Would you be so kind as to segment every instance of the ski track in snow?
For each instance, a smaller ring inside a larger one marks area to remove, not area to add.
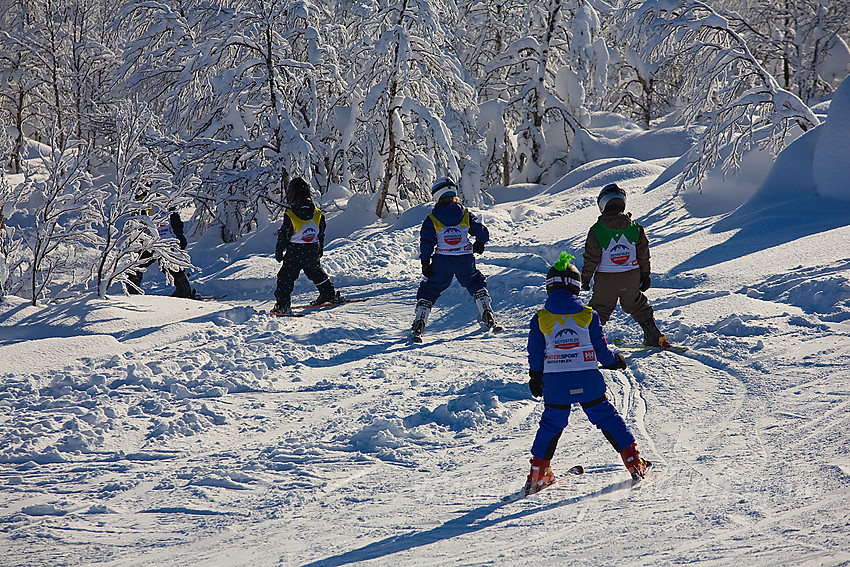
[[[276,264],[258,256],[196,280],[234,299],[203,303],[189,317],[169,298],[113,298],[126,312],[155,313],[131,330],[110,327],[111,316],[51,325],[62,305],[36,310],[5,306],[0,357],[6,356],[0,384],[0,536],[7,551],[0,560],[3,565],[522,565],[545,562],[579,564],[845,564],[850,560],[846,500],[850,477],[846,364],[850,357],[850,261],[829,259],[775,274],[753,257],[750,270],[718,251],[711,270],[671,273],[705,239],[716,245],[705,218],[672,232],[660,212],[674,201],[649,193],[635,198],[635,209],[656,211],[659,220],[647,224],[656,271],[650,298],[671,341],[690,345],[688,353],[625,351],[630,367],[624,372],[605,371],[610,397],[635,433],[643,455],[657,464],[647,481],[634,487],[618,457],[577,406],[552,463],[556,473],[582,463],[587,473],[517,502],[502,499],[521,487],[542,404],[528,396],[525,353],[528,320],[545,298],[543,275],[562,248],[579,256],[587,228],[595,220],[593,176],[564,193],[552,188],[538,196],[485,209],[482,214],[494,238],[479,261],[505,332],[495,336],[478,329],[472,299],[455,283],[436,303],[422,346],[407,343],[418,277],[416,223],[364,228],[350,238],[330,242],[323,261],[338,288],[351,296],[371,299],[289,320],[254,314],[254,308],[269,308]],[[84,354],[30,370],[10,366],[28,347],[77,334],[91,335],[91,342],[73,343]],[[605,329],[609,338],[639,339],[638,326],[618,310]],[[302,277],[292,303],[307,303],[316,292]],[[96,301],[75,306],[79,313],[96,312],[104,306]],[[171,317],[157,322],[160,308]],[[16,333],[30,343],[8,339]]]

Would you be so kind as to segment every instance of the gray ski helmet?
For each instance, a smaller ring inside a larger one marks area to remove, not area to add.
[[[312,199],[311,195],[310,188],[306,181],[300,177],[295,177],[290,182],[286,191],[286,201],[291,204],[301,200]]]
[[[597,202],[600,212],[604,212],[609,203],[614,200],[622,200],[621,210],[625,210],[626,202],[626,192],[616,184],[614,183],[605,186],[597,197]]]
[[[457,197],[457,187],[454,181],[449,177],[441,177],[436,180],[432,186],[431,191],[433,200],[438,201],[444,197]]]
[[[558,289],[563,289],[569,291],[575,295],[580,295],[581,279],[581,275],[577,267],[570,262],[575,257],[565,252],[561,252],[559,259],[549,270],[547,274],[546,285],[546,290],[549,294]]]

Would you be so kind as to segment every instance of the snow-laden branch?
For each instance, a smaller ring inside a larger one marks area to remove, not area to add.
[[[693,182],[698,188],[709,170],[719,162],[724,171],[734,170],[740,162],[743,151],[755,144],[777,153],[783,148],[787,131],[795,125],[807,130],[817,125],[819,121],[811,110],[795,95],[781,88],[773,77],[752,54],[743,38],[729,27],[727,20],[705,3],[691,0],[650,0],[643,2],[630,1],[617,13],[618,23],[622,28],[622,38],[635,48],[644,61],[664,66],[679,74],[681,103],[679,118],[684,123],[705,122],[708,126],[688,155],[688,160],[678,188]]]
[[[131,285],[130,276],[139,269],[143,269],[152,258],[159,261],[166,273],[192,267],[190,259],[177,240],[161,238],[155,221],[148,212],[158,208],[166,212],[186,204],[185,192],[197,183],[190,177],[181,185],[175,185],[173,178],[149,147],[157,145],[159,136],[155,119],[145,105],[123,102],[114,111],[114,135],[113,146],[109,148],[110,161],[103,165],[109,169],[108,181],[103,185],[104,198],[97,203],[98,224],[103,238],[99,245],[99,259],[94,271],[96,275],[95,282],[98,295],[104,297],[113,283],[120,283],[124,286]],[[160,222],[168,222],[167,214]]]
[[[42,166],[48,175],[42,180],[27,179],[30,203],[38,203],[34,212],[34,229],[27,239],[27,247],[29,251],[30,300],[33,306],[42,297],[58,275],[65,274],[75,278],[75,271],[79,266],[75,254],[77,246],[83,243],[98,245],[101,241],[96,228],[95,203],[102,199],[101,191],[92,184],[88,168],[90,156],[90,147],[77,143],[62,150],[41,155]]]

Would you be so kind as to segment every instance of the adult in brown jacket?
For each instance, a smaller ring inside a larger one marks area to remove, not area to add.
[[[603,188],[597,199],[601,214],[588,233],[583,257],[582,286],[583,290],[590,290],[590,283],[593,278],[593,293],[588,305],[597,312],[603,325],[607,322],[619,301],[623,310],[632,316],[644,331],[644,344],[648,346],[669,347],[669,343],[659,329],[654,319],[654,312],[644,292],[651,286],[651,273],[649,244],[643,227],[631,219],[630,213],[625,213],[626,203],[626,192],[615,184],[609,184]]]

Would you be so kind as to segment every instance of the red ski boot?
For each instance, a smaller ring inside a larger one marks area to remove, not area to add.
[[[643,479],[648,469],[652,466],[651,462],[645,460],[639,456],[639,452],[635,442],[626,449],[621,452],[621,456],[625,465],[631,474],[633,480],[637,481]]]
[[[550,466],[550,461],[534,457],[530,460],[531,468],[523,491],[527,494],[532,494],[552,484],[555,480],[555,476]]]

